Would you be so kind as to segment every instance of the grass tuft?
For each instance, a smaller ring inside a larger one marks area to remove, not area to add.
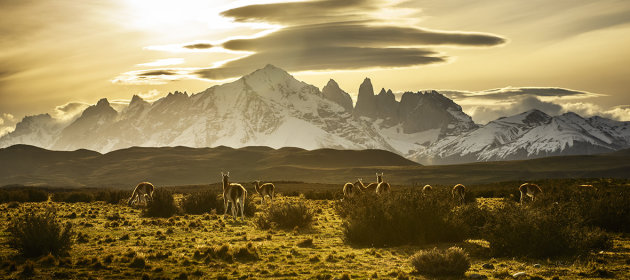
[[[451,276],[460,277],[464,275],[471,265],[468,254],[458,247],[452,247],[445,250],[440,250],[436,248],[429,250],[421,250],[411,257],[411,264],[417,272],[423,275],[434,276]]]

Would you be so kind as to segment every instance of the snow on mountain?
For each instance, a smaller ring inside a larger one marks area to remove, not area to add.
[[[223,145],[237,148],[246,146],[297,147],[308,149],[326,148],[349,149],[381,149],[391,151],[422,163],[456,163],[476,161],[521,159],[563,154],[588,154],[615,150],[630,147],[630,122],[619,122],[597,117],[585,119],[573,113],[553,117],[536,110],[496,120],[480,127],[452,100],[435,91],[405,92],[398,101],[391,90],[382,89],[375,95],[370,79],[366,78],[360,86],[357,104],[353,109],[351,97],[332,80],[322,89],[297,80],[287,72],[270,64],[233,82],[211,87],[197,94],[175,91],[151,104],[134,95],[128,107],[116,111],[106,98],[85,109],[81,115],[68,123],[57,120],[46,114],[26,117],[16,127],[14,131],[0,138],[0,148],[16,144],[28,144],[50,149],[66,150],[87,149],[104,152],[135,146],[170,146],[213,147]]]
[[[574,113],[568,113],[558,116],[550,116],[538,110],[533,110],[505,118],[501,118],[475,130],[460,135],[441,138],[427,149],[418,151],[410,157],[422,163],[456,163],[476,161],[505,160],[513,160],[535,158],[555,155],[592,154],[618,150],[630,146],[628,139],[630,123],[602,121],[602,118],[585,119]],[[606,130],[617,132],[614,136]]]

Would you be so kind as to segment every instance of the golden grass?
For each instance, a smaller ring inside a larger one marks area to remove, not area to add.
[[[242,278],[313,278],[326,279],[341,278],[346,274],[351,278],[393,278],[401,276],[413,279],[424,279],[422,275],[415,274],[409,260],[417,250],[435,247],[442,248],[457,246],[464,248],[472,257],[472,265],[467,275],[474,273],[485,275],[491,279],[510,279],[512,274],[523,271],[531,276],[540,276],[547,279],[557,276],[563,278],[595,278],[608,272],[620,279],[630,279],[630,271],[626,268],[630,262],[630,238],[617,234],[613,249],[606,252],[597,252],[579,259],[544,260],[503,258],[499,259],[490,258],[487,254],[487,242],[480,240],[470,240],[456,244],[433,244],[429,246],[403,246],[387,248],[374,248],[354,247],[345,242],[342,230],[342,220],[334,211],[335,201],[322,200],[316,201],[307,200],[308,206],[316,210],[313,225],[309,229],[286,230],[260,230],[253,223],[253,218],[246,219],[244,223],[227,216],[211,214],[177,216],[169,218],[142,218],[139,210],[122,205],[112,205],[100,202],[71,204],[54,202],[22,203],[16,208],[8,208],[6,204],[0,205],[0,275],[9,278],[19,278],[24,270],[26,260],[16,256],[16,252],[5,244],[7,238],[6,227],[11,219],[29,209],[40,211],[52,206],[56,207],[63,222],[73,223],[76,231],[81,233],[82,242],[77,242],[73,247],[68,258],[33,260],[34,273],[41,278],[69,275],[79,278],[93,277],[99,279],[141,278],[145,274],[152,278],[161,277],[177,278],[185,274],[188,279],[214,279],[223,275],[229,279]],[[218,257],[209,257],[203,253],[211,249],[218,255],[223,249],[235,253],[239,248],[247,248],[257,252],[259,259],[251,258],[239,259],[237,255],[231,262]],[[481,204],[490,207],[499,207],[501,202],[490,200]],[[300,198],[277,196],[278,203],[296,200]],[[494,269],[482,268],[483,264],[492,264]],[[249,199],[261,200],[258,196],[253,195]],[[226,244],[230,244],[229,248],[222,248]]]

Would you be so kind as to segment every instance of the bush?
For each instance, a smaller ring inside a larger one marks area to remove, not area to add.
[[[316,200],[334,200],[341,199],[343,196],[343,192],[339,191],[332,191],[328,190],[330,191],[309,191],[304,194],[305,199]]]
[[[205,259],[206,263],[212,260],[220,260],[225,261],[231,263],[235,261],[243,262],[247,262],[260,260],[259,252],[258,248],[253,245],[250,241],[247,245],[242,247],[238,246],[232,246],[226,243],[220,246],[199,249],[194,253],[193,258],[196,259]]]
[[[153,194],[153,201],[149,202],[146,208],[143,212],[144,217],[160,217],[167,218],[173,216],[177,211],[177,207],[176,207],[172,192],[164,189],[156,189]]]
[[[269,207],[264,210],[262,214],[255,219],[255,224],[262,229],[268,229],[274,227],[285,229],[292,229],[296,227],[301,228],[305,228],[311,225],[314,216],[313,212],[309,207],[305,205],[304,201],[300,201],[298,202],[287,202],[279,203],[275,202]]]
[[[419,190],[408,189],[394,192],[382,197],[370,194],[365,194],[352,199],[344,200],[340,205],[339,211],[344,221],[344,232],[347,239],[352,242],[363,245],[374,246],[386,246],[406,244],[422,244],[445,241],[459,241],[464,239],[466,230],[460,229],[458,224],[451,219],[451,211],[455,206],[451,199],[443,199],[450,196],[447,189],[436,190],[430,195],[426,196]]]
[[[38,189],[18,189],[14,190],[0,190],[0,203],[13,202],[40,202],[47,201],[48,197],[48,193],[46,191]]]
[[[54,194],[53,197],[53,201],[60,202],[72,203],[83,202],[93,202],[94,200],[94,196],[92,193],[84,191],[74,191],[72,192],[59,192]]]
[[[191,214],[199,214],[208,213],[215,209],[219,213],[219,209],[223,209],[223,201],[216,192],[210,191],[203,191],[201,192],[193,193],[185,197],[182,201],[182,209],[184,213]]]
[[[630,189],[626,187],[617,187],[611,186],[606,188],[602,187],[599,189],[570,186],[561,188],[559,187],[547,189],[543,194],[533,205],[538,208],[547,207],[556,203],[566,208],[569,207],[583,218],[583,221],[586,225],[599,227],[606,230],[617,232],[630,232]]]
[[[418,273],[430,276],[455,276],[462,277],[471,265],[468,255],[460,248],[456,247],[452,247],[446,250],[440,250],[436,248],[429,250],[421,250],[411,257],[411,263]]]
[[[27,257],[34,257],[44,255],[49,253],[55,255],[62,255],[68,252],[73,244],[72,238],[74,234],[72,230],[72,224],[68,223],[64,225],[57,221],[56,213],[52,210],[48,210],[43,214],[27,213],[13,220],[9,226],[8,230],[9,234],[9,245],[23,255]]]
[[[476,203],[469,203],[453,209],[448,219],[453,226],[461,231],[461,234],[467,238],[482,238],[482,229],[486,224],[491,214],[490,210],[486,208],[482,208]]]
[[[550,257],[583,253],[593,249],[605,249],[611,246],[609,236],[600,230],[585,226],[578,212],[573,208],[557,205],[548,208],[522,207],[515,205],[507,205],[499,211],[493,211],[483,229],[483,238],[490,242],[490,249],[495,256],[518,256],[541,257]]]
[[[110,204],[116,204],[120,203],[121,200],[128,199],[131,195],[129,191],[117,190],[103,190],[105,191],[101,191],[97,192],[94,198],[95,201],[102,201],[106,202]]]

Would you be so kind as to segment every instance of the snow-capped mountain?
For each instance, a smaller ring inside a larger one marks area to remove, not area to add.
[[[614,151],[630,146],[630,123],[613,121],[599,117],[585,119],[574,113],[569,112],[559,116],[550,116],[538,110],[531,110],[520,114],[495,120],[480,128],[460,135],[441,138],[425,150],[418,151],[415,155],[410,157],[421,162],[434,163],[455,163],[476,161],[509,160],[527,159],[557,155],[593,154]]]
[[[80,116],[70,122],[59,121],[46,114],[26,117],[16,127],[15,131],[0,138],[0,148],[18,144],[28,144],[50,149],[65,150],[87,149],[104,152],[135,146],[153,147],[161,146],[213,147],[222,145],[237,148],[246,146],[297,147],[308,149],[326,148],[349,149],[381,149],[391,151],[422,163],[457,163],[475,161],[519,159],[565,154],[587,154],[615,150],[630,146],[630,124],[597,117],[586,119],[572,113],[553,117],[536,110],[496,120],[484,126],[476,125],[460,106],[436,91],[405,92],[399,102],[392,91],[383,89],[375,95],[371,82],[367,77],[360,86],[356,106],[352,106],[350,95],[341,89],[333,79],[320,91],[317,87],[297,80],[284,70],[269,65],[230,83],[214,86],[194,95],[176,91],[150,104],[135,95],[127,107],[117,112],[105,98],[84,110]]]

